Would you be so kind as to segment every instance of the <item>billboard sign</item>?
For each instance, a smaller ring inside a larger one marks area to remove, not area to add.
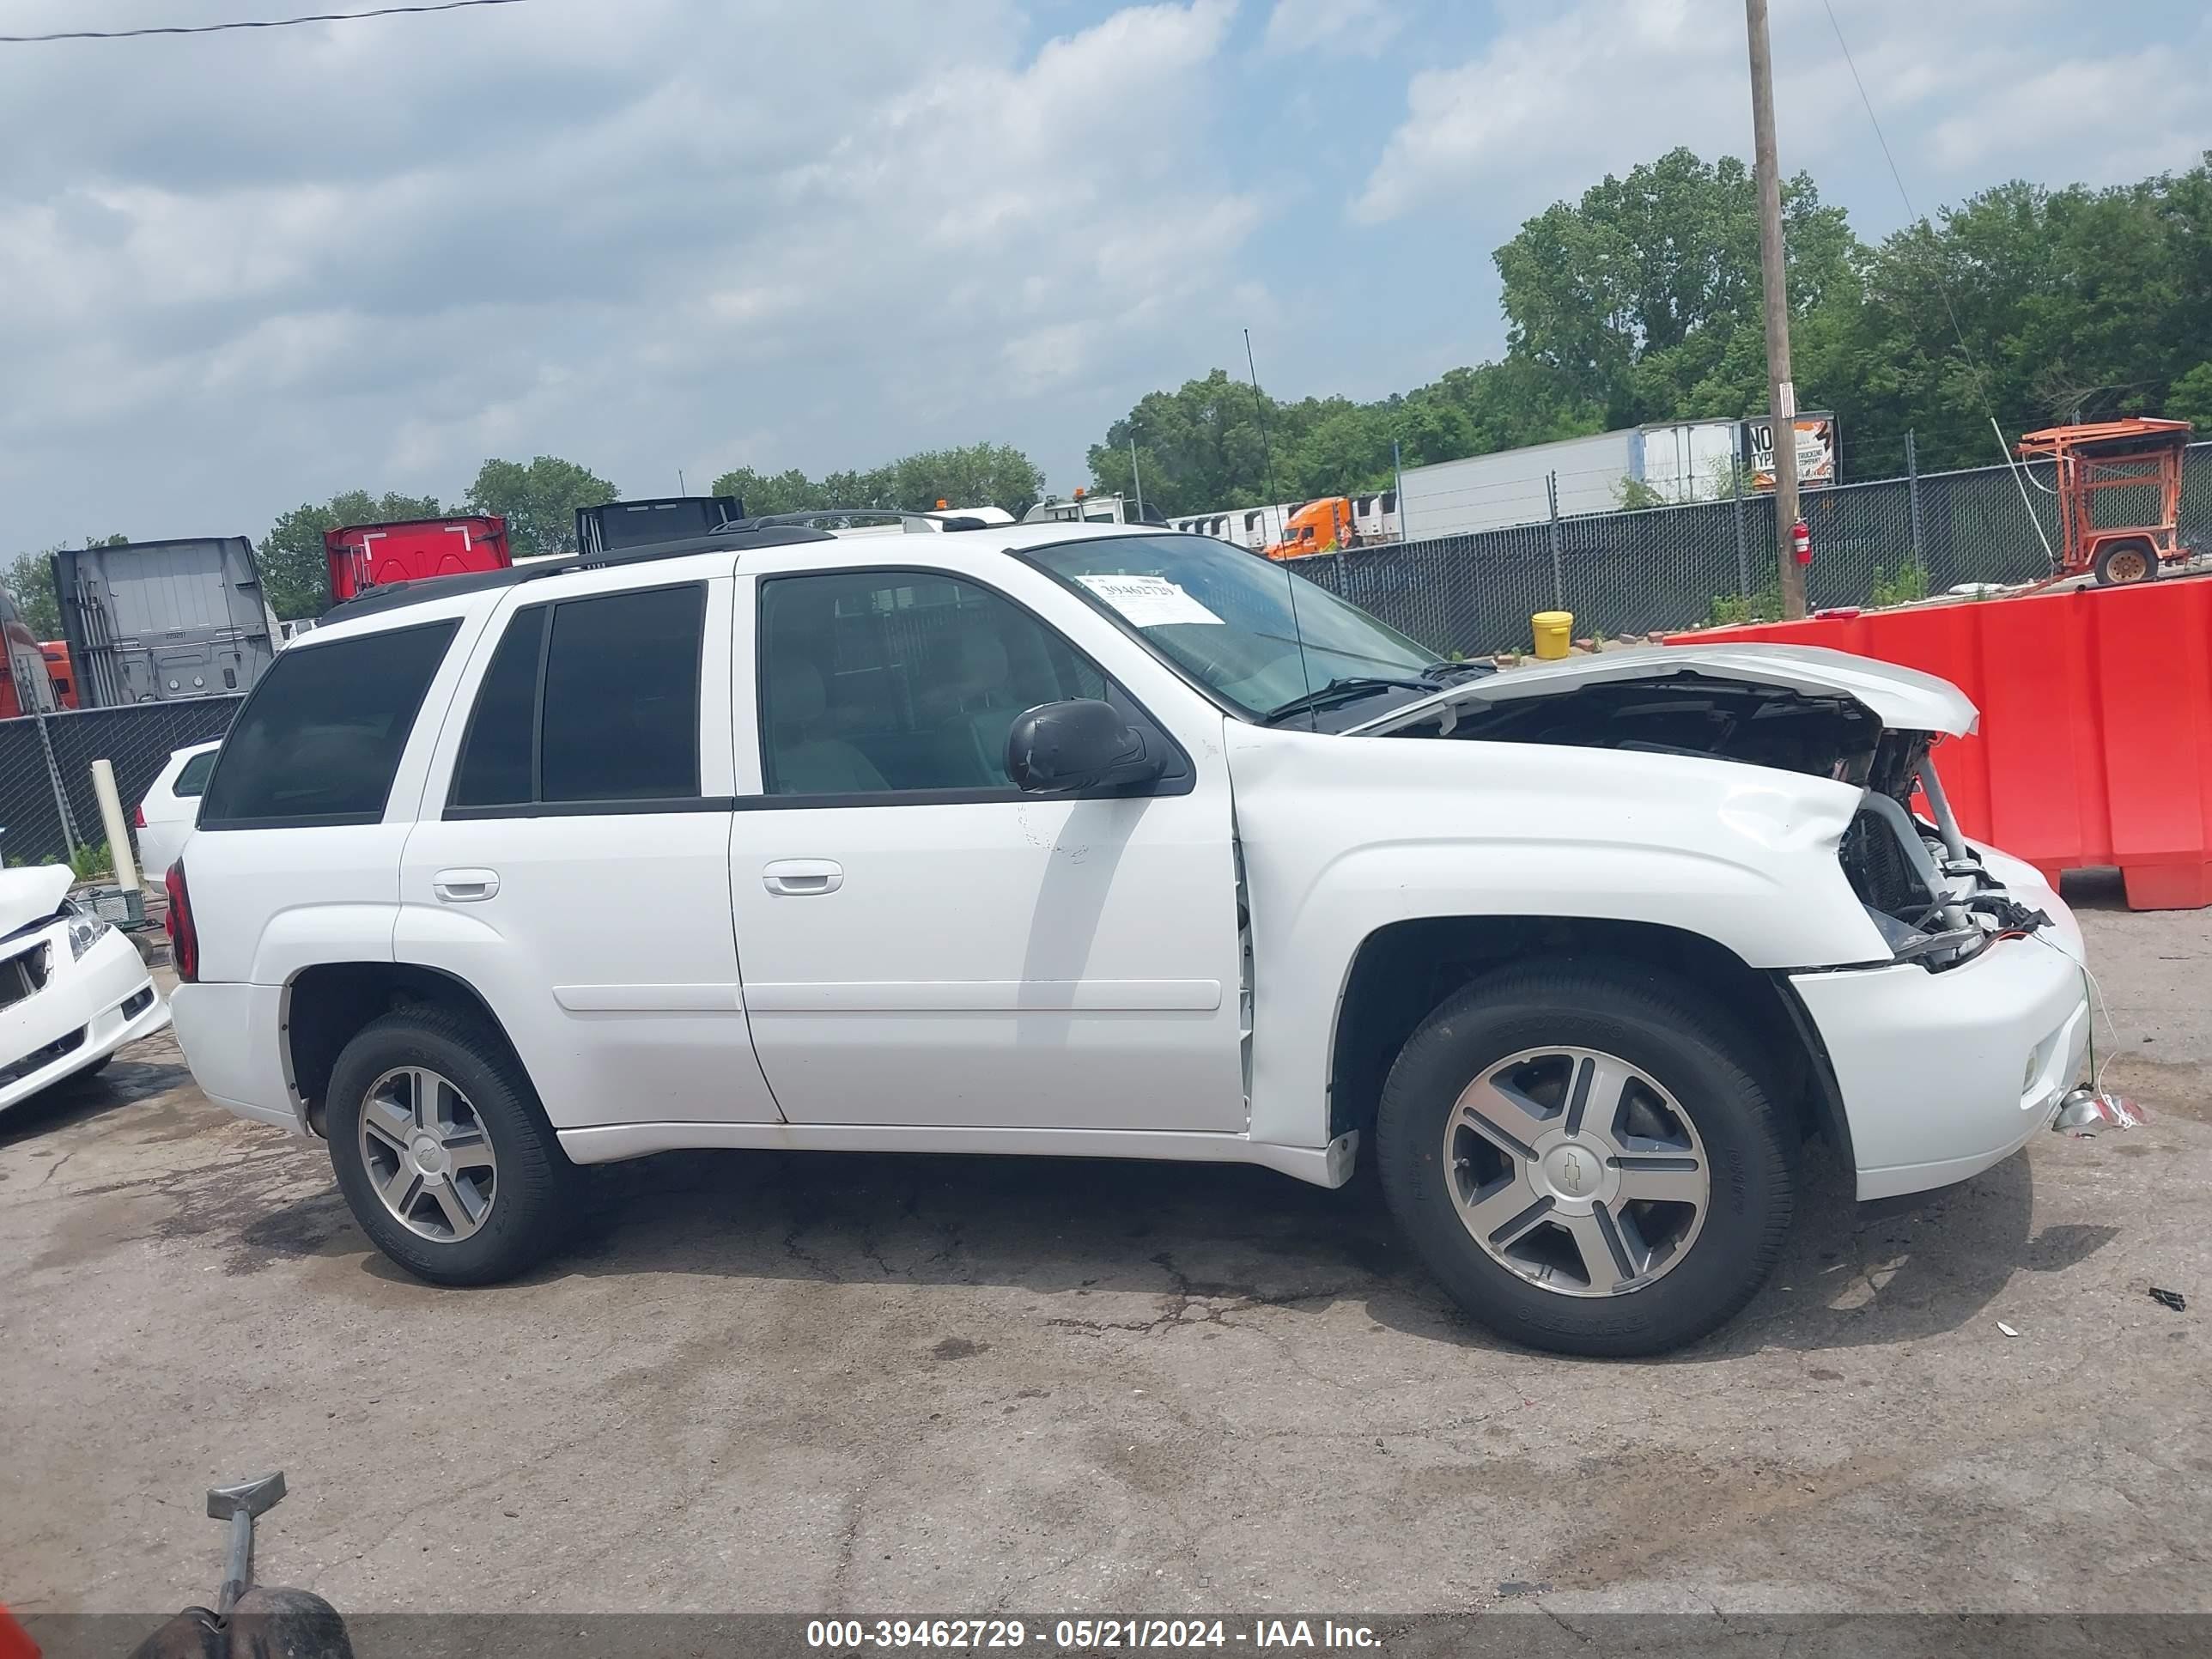
[[[1826,487],[1838,483],[1838,460],[1834,417],[1828,413],[1800,414],[1796,419],[1797,471],[1801,489]],[[1742,422],[1742,456],[1752,489],[1759,492],[1771,491],[1775,486],[1776,453],[1773,421],[1763,415]]]

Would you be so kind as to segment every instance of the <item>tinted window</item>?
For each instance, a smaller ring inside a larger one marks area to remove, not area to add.
[[[1009,730],[1016,715],[1042,702],[1109,695],[1105,677],[1060,635],[1000,595],[950,578],[913,573],[864,572],[772,580],[763,584],[760,635],[763,747],[766,789],[771,793],[810,794],[1012,788],[1004,763]]]
[[[204,790],[219,751],[211,750],[189,757],[172,787],[172,793],[179,798],[198,797]]]
[[[550,802],[695,798],[698,795],[699,699],[705,589],[694,584],[563,602],[554,607],[542,687],[541,799]]]
[[[526,803],[534,799],[532,763],[537,684],[547,607],[540,605],[518,612],[512,619],[485,673],[468,728],[452,793],[453,805],[488,805]]]
[[[202,829],[303,822],[371,823],[381,818],[399,758],[428,686],[459,625],[445,621],[324,644],[305,644],[280,653],[237,719],[207,787],[199,819]]]

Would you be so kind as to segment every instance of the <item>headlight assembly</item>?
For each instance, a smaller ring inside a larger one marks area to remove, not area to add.
[[[71,900],[63,906],[67,921],[68,936],[74,959],[80,959],[112,927],[108,921]]]

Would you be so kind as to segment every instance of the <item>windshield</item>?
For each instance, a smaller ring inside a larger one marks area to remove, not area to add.
[[[1437,655],[1283,566],[1210,538],[1180,535],[1090,539],[1036,550],[1030,558],[1151,645],[1195,681],[1251,717],[1260,718],[1338,679],[1418,676]]]

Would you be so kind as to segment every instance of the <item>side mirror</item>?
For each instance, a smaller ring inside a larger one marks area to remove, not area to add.
[[[1036,706],[1017,717],[1009,732],[1006,762],[1010,779],[1025,793],[1066,793],[1109,787],[1138,785],[1156,780],[1164,769],[1164,757],[1148,754],[1146,740],[1109,705],[1098,700],[1077,699]]]

